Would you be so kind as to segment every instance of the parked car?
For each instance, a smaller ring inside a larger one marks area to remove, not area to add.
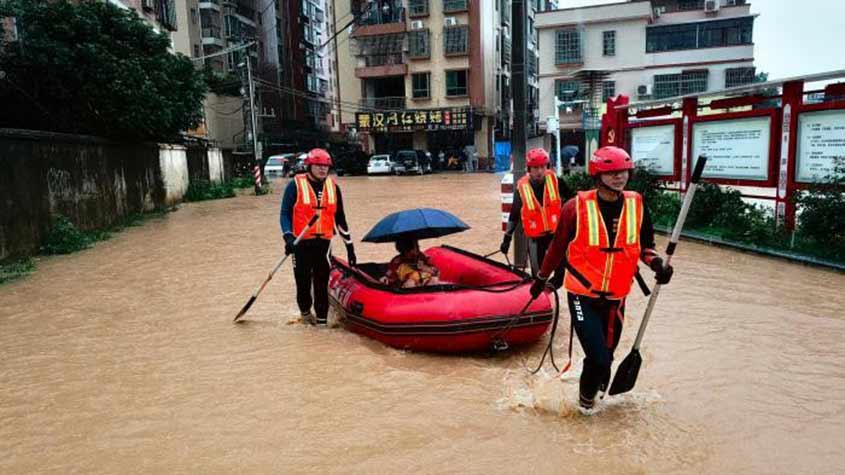
[[[276,177],[284,177],[288,175],[291,168],[291,162],[296,155],[292,153],[284,153],[286,154],[273,155],[267,158],[264,168],[264,175],[269,178]]]
[[[397,152],[394,158],[394,166],[393,170],[396,175],[412,173],[423,175],[424,169],[420,162],[416,151],[412,150],[402,150]]]
[[[338,176],[351,175],[362,175],[368,173],[368,163],[367,154],[361,150],[356,150],[337,154],[334,158],[334,164],[335,170]]]
[[[389,174],[394,172],[394,163],[389,154],[379,154],[371,156],[367,168],[367,173],[371,175],[376,174]]]
[[[417,154],[418,161],[424,173],[433,173],[433,162],[431,153],[427,151],[419,150],[414,150]]]
[[[304,162],[307,157],[307,153],[301,153],[296,156],[296,160],[294,164],[290,173],[290,177],[295,174],[305,173],[307,170]]]

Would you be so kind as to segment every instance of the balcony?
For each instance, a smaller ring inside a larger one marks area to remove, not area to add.
[[[224,4],[227,8],[226,13],[238,15],[239,19],[252,26],[256,26],[257,11],[249,5],[253,5],[252,3],[244,0],[237,1],[229,0],[224,0]]]
[[[377,0],[373,3],[361,1],[353,2],[353,12],[360,12],[356,22],[357,27],[352,31],[352,36],[364,36],[403,32],[405,31],[405,26],[406,12],[400,1],[392,0]]]
[[[201,0],[198,4],[200,9],[210,9],[218,11],[222,10],[221,9],[221,0]]]
[[[468,10],[468,0],[443,0],[443,13],[452,13],[463,12]]]
[[[361,107],[380,110],[398,110],[405,109],[406,97],[402,96],[397,97],[373,97],[361,98],[360,103]]]
[[[356,68],[355,75],[359,78],[364,78],[407,75],[408,67],[401,52],[394,53],[365,55],[359,59],[364,59],[364,66]]]
[[[222,39],[222,30],[219,26],[213,25],[209,25],[201,29],[201,33],[202,41],[203,45],[209,45],[224,46],[224,43]]]

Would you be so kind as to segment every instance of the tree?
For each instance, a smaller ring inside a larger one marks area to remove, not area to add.
[[[0,111],[0,127],[24,128],[62,132],[93,134],[128,141],[169,141],[178,139],[180,131],[196,127],[202,117],[202,103],[207,87],[202,75],[185,55],[169,53],[170,42],[164,34],[157,33],[134,12],[121,9],[106,2],[86,1],[75,3],[64,1],[0,0],[0,17],[15,17],[18,37],[15,41],[4,41],[0,50],[0,69],[6,77],[0,81],[0,100],[5,105]]]

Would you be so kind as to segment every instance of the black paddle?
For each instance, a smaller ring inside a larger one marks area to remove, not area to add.
[[[632,390],[636,382],[642,361],[639,349],[646,327],[660,291],[661,285],[656,283],[651,294],[636,338],[631,352],[620,364],[609,390],[610,395],[620,394]],[[707,159],[703,154],[698,159],[693,172],[690,186],[685,195],[680,212],[675,224],[666,252],[667,256],[665,265],[669,266],[688,212]]]
[[[286,255],[280,259],[268,276],[259,287],[252,295],[245,305],[235,317],[233,322],[237,322],[250,308],[256,300],[258,296],[273,277],[274,275],[287,259],[290,255]],[[305,234],[314,224],[319,218],[319,213],[311,219],[306,227],[296,238],[293,244],[294,248],[298,244]]]

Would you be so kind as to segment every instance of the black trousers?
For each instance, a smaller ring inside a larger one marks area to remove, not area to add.
[[[308,239],[300,242],[295,249],[293,256],[293,265],[297,291],[297,302],[300,310],[303,314],[311,310],[312,302],[317,320],[322,322],[326,321],[329,307],[328,296],[328,283],[330,271],[329,251],[330,247],[330,240],[320,239]]]
[[[535,239],[528,239],[529,262],[530,262],[532,276],[536,276],[542,266],[543,261],[547,251],[553,239],[554,235],[550,233],[539,237]]]
[[[609,381],[614,352],[618,344],[621,335],[624,316],[625,300],[609,300],[586,297],[568,292],[568,303],[573,327],[585,353],[582,373],[580,379],[580,392],[582,397],[589,400],[594,398],[600,387],[606,388]]]

